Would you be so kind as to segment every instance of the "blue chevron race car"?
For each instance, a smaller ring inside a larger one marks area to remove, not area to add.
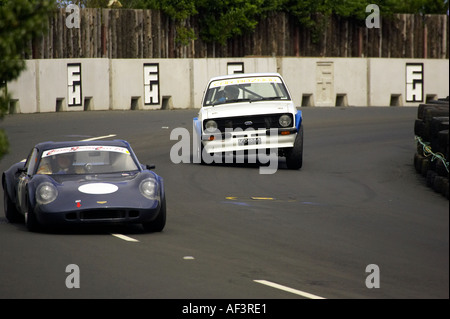
[[[166,222],[166,205],[163,179],[151,170],[155,167],[140,164],[129,143],[121,140],[113,141],[94,141],[44,142],[33,147],[26,160],[13,165],[2,174],[2,183],[4,194],[4,209],[6,218],[11,222],[25,221],[26,227],[31,231],[36,231],[47,225],[109,223],[141,223],[146,231],[162,231]]]

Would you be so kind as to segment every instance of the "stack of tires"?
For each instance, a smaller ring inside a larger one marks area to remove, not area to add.
[[[449,97],[432,101],[419,105],[418,110],[417,119],[415,120],[414,131],[417,143],[417,150],[414,157],[414,164],[416,171],[424,177],[428,186],[448,199],[449,197],[449,137]]]

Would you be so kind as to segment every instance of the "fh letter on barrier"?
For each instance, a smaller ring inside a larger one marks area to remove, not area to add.
[[[68,106],[82,106],[82,96],[81,73],[81,63],[68,63],[67,66],[68,91]]]
[[[145,63],[143,67],[144,75],[144,105],[158,105],[159,103],[159,63]]]
[[[406,63],[406,102],[423,102],[424,98],[423,99],[424,81],[424,72],[423,63]]]

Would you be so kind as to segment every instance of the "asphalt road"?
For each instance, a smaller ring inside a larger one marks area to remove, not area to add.
[[[140,226],[80,228],[46,233],[29,233],[22,224],[9,224],[0,212],[0,298],[58,298],[255,299],[297,299],[319,297],[335,299],[397,298],[449,298],[449,201],[426,186],[422,177],[417,175],[413,166],[415,147],[413,127],[417,108],[303,108],[304,124],[304,163],[300,171],[287,170],[282,159],[275,174],[261,174],[258,166],[241,164],[204,166],[193,163],[173,163],[169,153],[177,141],[169,138],[175,128],[183,127],[191,132],[196,110],[156,111],[110,111],[7,115],[0,124],[7,132],[11,151],[0,162],[1,171],[24,158],[35,143],[47,140],[74,140],[111,135],[129,141],[143,164],[156,164],[156,172],[165,179],[168,217],[166,227],[162,233],[144,233]],[[80,288],[67,288],[66,282],[75,272],[66,271],[66,266],[78,265]],[[378,283],[380,287],[368,288],[366,284]],[[110,234],[119,234],[127,236],[120,238]]]

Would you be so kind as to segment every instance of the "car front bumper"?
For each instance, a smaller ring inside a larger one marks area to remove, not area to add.
[[[256,130],[234,131],[216,134],[203,134],[201,138],[201,143],[203,144],[204,152],[211,154],[236,152],[254,150],[280,149],[289,148],[293,148],[297,134],[297,128],[289,128],[287,129],[264,129]]]
[[[47,210],[42,206],[36,206],[34,212],[38,222],[43,225],[96,224],[111,224],[144,223],[153,221],[158,216],[161,206],[160,201],[154,201],[152,206],[144,208],[126,207],[86,207],[64,211],[53,211]]]

